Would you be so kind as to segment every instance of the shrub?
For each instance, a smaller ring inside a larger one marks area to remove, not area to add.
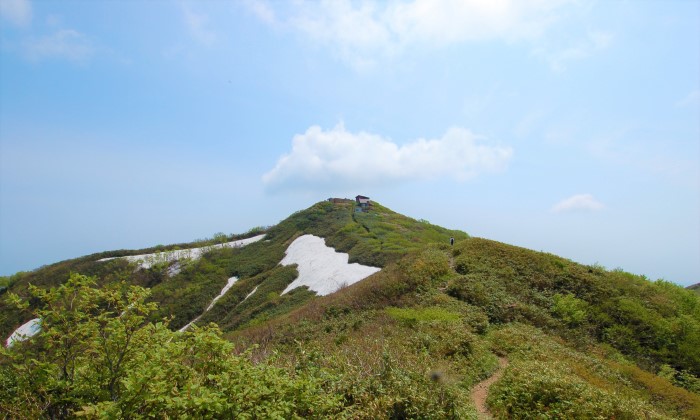
[[[609,418],[624,419],[659,418],[663,417],[644,401],[594,387],[578,377],[564,364],[558,362],[533,360],[512,363],[500,381],[491,388],[492,392],[488,400],[496,415],[511,418],[526,418],[537,412],[539,418]]]
[[[424,287],[432,284],[436,281],[450,272],[450,264],[448,255],[445,251],[430,247],[418,253],[413,258],[401,260],[403,267],[410,281],[414,287]]]
[[[571,294],[564,295],[560,294],[555,294],[553,298],[554,300],[553,313],[562,319],[567,325],[574,326],[578,326],[586,320],[587,316],[587,303]]]
[[[156,309],[153,303],[145,303],[148,292],[140,287],[120,285],[101,289],[94,288],[94,279],[74,274],[65,284],[50,290],[32,289],[32,293],[43,302],[45,308],[35,312],[42,320],[42,330],[34,339],[16,344],[10,349],[0,349],[0,409],[11,417],[38,417],[64,418],[79,415],[110,418],[156,417],[171,418],[266,418],[325,417],[338,412],[339,397],[323,390],[325,380],[320,376],[302,374],[291,376],[281,369],[264,363],[254,364],[245,356],[233,355],[233,345],[222,338],[218,327],[195,328],[185,333],[172,332],[164,323],[144,323],[148,313]],[[24,304],[14,296],[15,303]]]

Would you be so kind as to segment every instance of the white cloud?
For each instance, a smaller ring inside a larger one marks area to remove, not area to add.
[[[510,41],[537,38],[556,18],[556,9],[569,2],[565,0],[544,0],[527,2],[511,0],[418,0],[408,3],[398,2],[389,8],[386,19],[391,29],[402,39],[415,42],[427,42],[436,45],[444,45],[456,42],[495,39],[504,39]]]
[[[29,0],[0,0],[0,18],[18,26],[26,26],[31,22],[32,16],[32,8]]]
[[[209,29],[208,24],[209,18],[206,14],[194,12],[183,2],[182,7],[184,21],[186,26],[193,38],[205,46],[209,46],[213,45],[217,38],[216,34],[211,30]]]
[[[24,53],[29,59],[39,61],[45,59],[56,58],[67,59],[73,61],[83,61],[89,58],[95,51],[93,44],[86,36],[72,29],[62,29],[50,35],[40,38],[27,40],[23,45]]]
[[[552,211],[556,213],[581,210],[586,211],[597,211],[603,209],[604,205],[590,194],[577,194],[561,201],[552,207]]]
[[[469,179],[482,173],[503,171],[513,156],[513,150],[509,147],[487,144],[484,139],[463,128],[452,127],[439,139],[419,139],[401,146],[379,135],[365,132],[351,133],[341,124],[326,132],[318,126],[312,126],[305,133],[294,136],[290,153],[281,157],[274,168],[263,176],[263,181],[268,189],[274,190],[283,188],[300,189],[373,185],[406,181],[450,177],[460,181]]]
[[[585,38],[574,45],[554,52],[546,50],[545,48],[538,48],[534,50],[534,54],[544,59],[549,65],[552,70],[556,72],[561,72],[565,70],[570,62],[586,59],[596,53],[606,49],[611,45],[613,38],[612,33],[601,31],[589,32]]]
[[[249,2],[249,7],[264,21],[271,22],[270,16],[282,15],[281,20],[290,28],[321,44],[329,46],[345,60],[356,66],[371,63],[376,56],[391,56],[400,52],[408,47],[421,46],[437,47],[469,41],[502,40],[508,42],[537,39],[554,23],[560,20],[562,11],[566,6],[578,4],[573,0],[455,0],[371,1],[354,2],[350,0],[296,1],[284,12],[280,4],[260,0]],[[273,5],[282,13],[275,14]]]

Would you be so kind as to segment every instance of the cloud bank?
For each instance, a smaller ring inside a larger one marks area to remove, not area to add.
[[[290,153],[281,157],[274,168],[262,177],[267,190],[294,189],[315,189],[329,187],[340,187],[375,185],[447,177],[463,181],[484,173],[500,172],[506,168],[514,153],[510,147],[488,144],[483,137],[476,136],[467,129],[456,127],[451,128],[439,139],[419,139],[403,145],[396,144],[392,140],[379,135],[365,132],[353,133],[348,131],[340,124],[330,130],[324,130],[318,126],[311,126],[305,133],[294,136]]]
[[[604,204],[594,198],[594,196],[590,194],[577,194],[561,201],[553,206],[552,211],[555,213],[574,211],[597,211],[604,208]]]

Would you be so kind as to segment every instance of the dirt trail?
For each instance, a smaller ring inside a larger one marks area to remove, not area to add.
[[[471,395],[472,399],[474,402],[478,413],[479,419],[491,419],[492,416],[486,404],[489,393],[490,386],[501,378],[505,369],[508,365],[507,359],[500,356],[498,361],[499,365],[498,369],[495,371],[493,375],[476,384],[472,390]]]

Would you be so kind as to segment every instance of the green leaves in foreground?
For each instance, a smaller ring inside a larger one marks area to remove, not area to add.
[[[48,290],[32,289],[32,295],[42,303],[36,315],[42,319],[42,332],[31,340],[0,350],[0,410],[5,416],[27,418],[63,418],[76,416],[122,418],[154,417],[235,418],[283,418],[324,416],[334,413],[338,405],[336,400],[324,393],[319,380],[302,374],[291,376],[284,370],[264,364],[253,364],[246,355],[234,355],[232,344],[222,338],[217,326],[211,326],[184,333],[170,331],[165,323],[144,323],[148,314],[156,309],[154,303],[145,303],[148,293],[147,289],[119,284],[101,289],[94,288],[94,279],[74,273],[64,285]],[[15,303],[22,303],[14,296]]]

